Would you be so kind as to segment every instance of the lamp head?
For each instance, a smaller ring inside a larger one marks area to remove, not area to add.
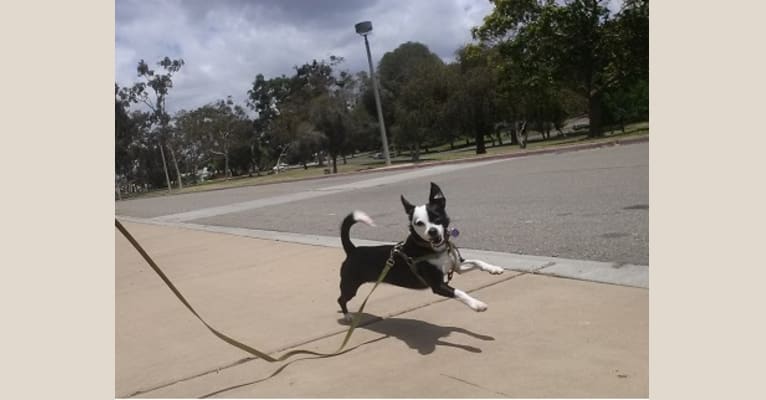
[[[355,26],[356,33],[360,34],[361,35],[367,35],[368,33],[372,31],[372,23],[369,21],[362,21],[364,22],[357,23]]]

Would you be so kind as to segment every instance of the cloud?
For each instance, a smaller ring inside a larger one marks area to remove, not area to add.
[[[354,23],[371,19],[374,29],[370,39],[374,62],[406,41],[422,42],[446,61],[453,60],[455,49],[470,41],[470,28],[480,24],[492,7],[489,1],[463,0],[389,0],[367,1],[337,0],[263,0],[259,1],[229,0],[212,1],[190,0],[145,1],[133,0],[117,0],[115,20],[115,80],[122,86],[128,86],[136,81],[136,66],[141,58],[158,70],[156,63],[165,56],[184,59],[185,65],[174,77],[174,86],[167,98],[168,110],[192,109],[230,95],[238,102],[245,103],[246,93],[257,73],[264,74],[267,78],[292,73],[293,67],[315,59],[327,59],[331,54],[345,58],[341,68],[354,72],[367,69],[363,40],[354,32]]]

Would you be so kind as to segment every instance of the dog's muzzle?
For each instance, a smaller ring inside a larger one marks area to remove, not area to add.
[[[446,242],[445,238],[440,235],[436,237],[434,237],[432,236],[429,240],[430,244],[434,247],[438,247],[442,245]]]

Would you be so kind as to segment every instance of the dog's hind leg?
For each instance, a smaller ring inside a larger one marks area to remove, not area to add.
[[[340,295],[338,299],[338,303],[344,316],[345,320],[350,322],[352,318],[350,314],[348,313],[347,304],[356,294],[358,289],[361,285],[361,282],[342,280],[340,284]]]

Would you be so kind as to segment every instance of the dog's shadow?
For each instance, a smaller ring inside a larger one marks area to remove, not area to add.
[[[442,339],[447,337],[456,332],[486,341],[494,341],[493,337],[476,333],[461,327],[442,326],[419,320],[403,318],[382,318],[366,313],[362,313],[360,326],[356,329],[364,329],[399,339],[423,356],[435,351],[437,345],[457,348],[475,353],[482,353],[481,349],[473,346],[448,342]],[[342,318],[338,321],[343,324],[348,325]]]

